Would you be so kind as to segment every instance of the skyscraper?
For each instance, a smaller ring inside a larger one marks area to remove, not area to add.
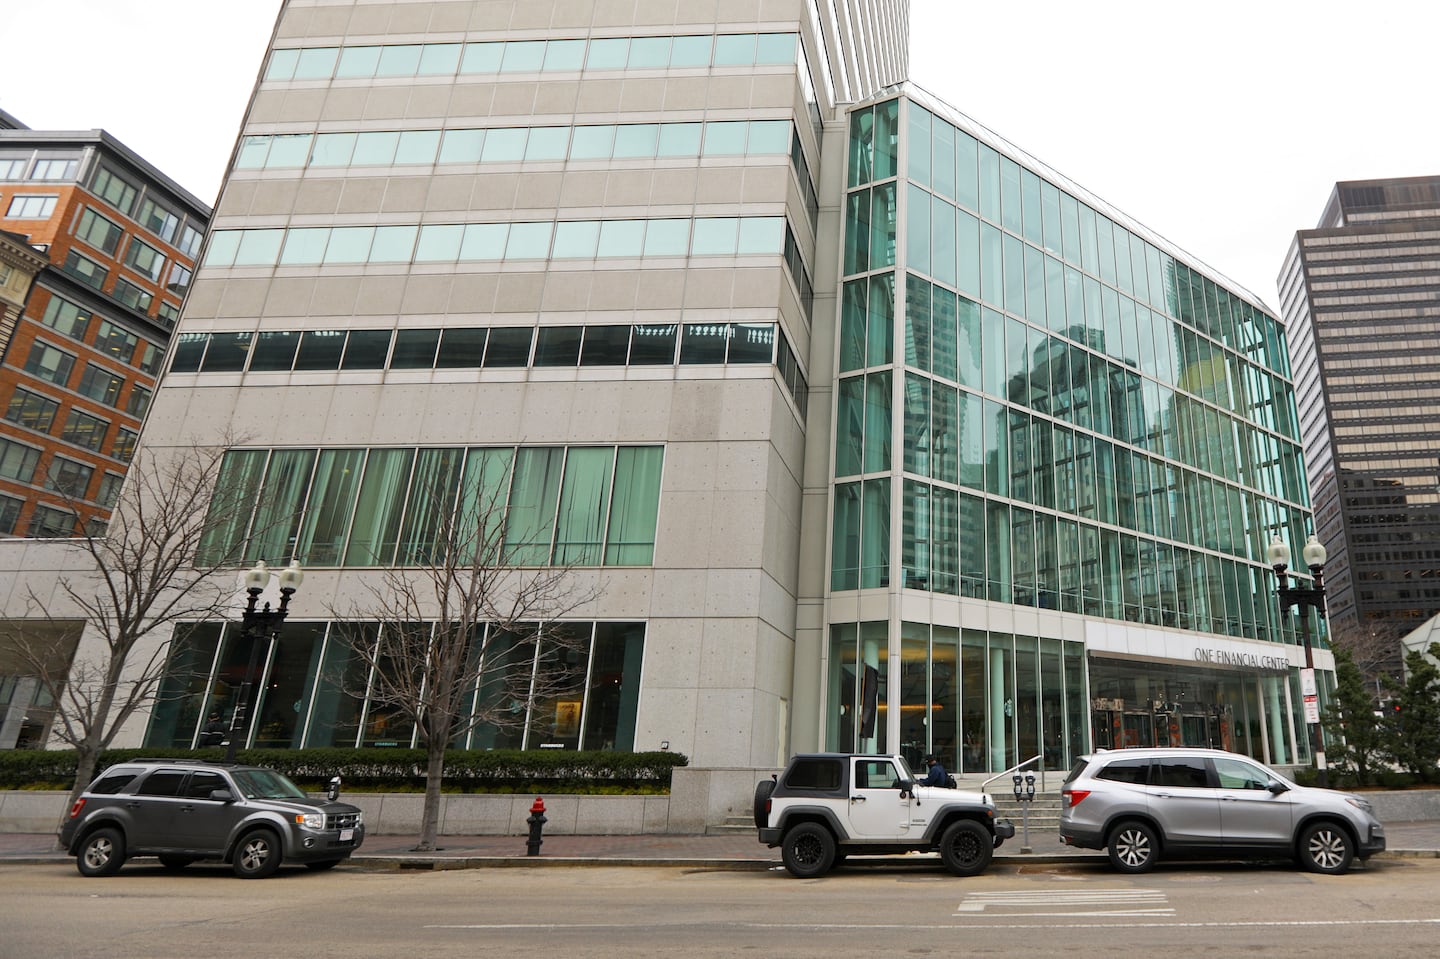
[[[1277,621],[1263,557],[1271,533],[1302,541],[1309,525],[1281,326],[1252,295],[905,79],[906,5],[874,2],[292,2],[282,7],[144,445],[158,456],[193,435],[249,434],[227,457],[224,483],[255,489],[256,521],[219,544],[243,563],[301,561],[324,608],[296,600],[283,634],[265,650],[257,745],[408,745],[414,731],[335,688],[347,662],[333,615],[391,567],[418,564],[434,515],[412,492],[451,476],[456,507],[489,493],[506,503],[506,556],[518,566],[570,565],[600,596],[567,624],[583,641],[573,697],[530,704],[523,724],[468,735],[469,747],[677,748],[699,765],[764,769],[807,747],[944,753],[961,772],[993,771],[1038,754],[1055,769],[1092,744],[1214,743],[1287,764],[1307,757],[1293,635]],[[171,671],[176,706],[157,709],[134,738],[156,747],[189,745],[206,710],[227,703],[241,654],[233,625],[198,624],[186,660]],[[547,655],[540,642],[529,657],[488,664],[486,676],[533,675]]]
[[[1440,611],[1440,429],[1434,410],[1440,391],[1440,271],[1434,266],[1434,245],[1440,237],[1440,176],[1338,182],[1315,229],[1298,231],[1278,279],[1295,367],[1296,392],[1318,534],[1331,554],[1326,566],[1330,625],[1338,638],[1374,647],[1376,638],[1384,642],[1390,666],[1399,666],[1398,637]],[[1378,650],[1366,649],[1365,659],[1377,659]]]

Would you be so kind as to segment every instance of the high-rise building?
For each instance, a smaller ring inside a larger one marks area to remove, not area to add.
[[[1434,414],[1440,394],[1440,274],[1433,254],[1440,237],[1440,176],[1338,182],[1315,229],[1298,231],[1278,279],[1295,369],[1295,385],[1317,533],[1329,551],[1326,572],[1329,623],[1336,639],[1365,645],[1364,659],[1399,668],[1399,637],[1440,611],[1440,424]]]
[[[962,773],[993,771],[1038,754],[1055,770],[1092,745],[1211,743],[1290,765],[1308,758],[1294,635],[1279,622],[1263,550],[1274,532],[1301,543],[1310,527],[1282,327],[1254,296],[905,79],[908,10],[903,2],[371,2],[292,0],[282,6],[143,447],[158,456],[196,435],[249,435],[227,456],[222,483],[254,491],[255,521],[216,544],[243,564],[300,560],[309,573],[282,633],[263,649],[253,744],[271,746],[410,744],[414,731],[337,685],[351,662],[334,618],[392,568],[421,564],[435,509],[413,494],[445,476],[458,505],[491,493],[507,503],[507,554],[517,565],[567,565],[600,595],[566,625],[583,639],[572,696],[530,704],[526,722],[468,735],[469,747],[676,748],[701,766],[772,767],[797,748],[937,751]],[[166,700],[132,734],[158,748],[189,745],[209,708],[229,709],[248,648],[233,623],[199,623],[172,667]],[[486,677],[528,676],[548,661],[542,647],[487,666]]]
[[[42,263],[17,311],[0,328],[0,536],[61,537],[104,525],[124,478],[195,263],[211,210],[105,131],[33,131],[8,114],[0,115],[0,228],[22,241]]]

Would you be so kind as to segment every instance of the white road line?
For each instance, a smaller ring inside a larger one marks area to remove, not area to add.
[[[1158,890],[1070,890],[1047,892],[1031,890],[969,894],[959,905],[953,916],[982,914],[988,911],[1004,913],[999,918],[1022,916],[1047,917],[1073,916],[1080,917],[1108,917],[1173,916],[1176,910],[1169,906],[1165,893]],[[1063,912],[1050,911],[1030,912],[1027,907],[1047,907],[1051,909],[1068,909]],[[1085,910],[1085,906],[1113,908]],[[1155,908],[1136,908],[1153,903]]]
[[[459,924],[428,924],[421,927],[427,929],[516,930],[556,931],[567,930],[658,928],[694,928],[724,926],[759,930],[856,931],[916,930],[953,931],[967,927],[957,924],[889,924],[754,923],[699,922],[667,924],[605,923]],[[1287,928],[1425,925],[1440,925],[1440,918],[1413,919],[1295,920],[1120,923],[1008,923],[986,924],[983,929],[1051,929],[1198,928]]]

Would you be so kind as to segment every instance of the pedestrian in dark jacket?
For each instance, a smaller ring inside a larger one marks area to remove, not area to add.
[[[218,712],[212,712],[197,741],[197,747],[201,748],[219,746],[223,744],[228,730],[222,721]]]
[[[941,763],[939,755],[930,755],[926,761],[929,767],[927,777],[921,781],[920,785],[928,786],[947,787],[949,783],[949,775]]]

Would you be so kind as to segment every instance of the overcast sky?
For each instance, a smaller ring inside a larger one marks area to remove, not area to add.
[[[1295,230],[1314,226],[1336,180],[1440,173],[1440,126],[1436,111],[1435,46],[1440,7],[1434,0],[1087,0],[1030,0],[1024,3],[983,3],[976,0],[911,0],[912,80],[1276,306],[1275,278]],[[106,129],[207,203],[213,203],[278,10],[280,0],[47,0],[7,5],[5,54],[0,57],[0,107],[35,129]]]

